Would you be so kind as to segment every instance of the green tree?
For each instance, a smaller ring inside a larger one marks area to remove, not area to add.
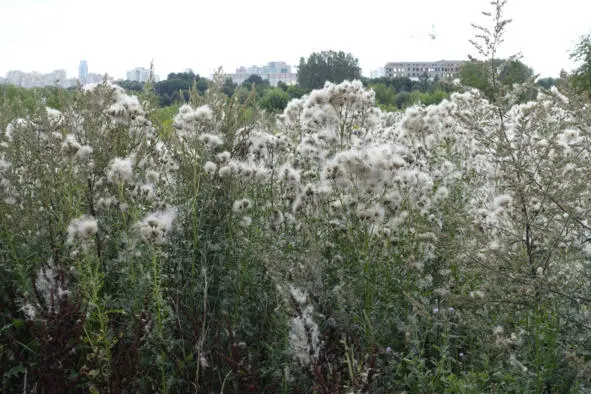
[[[192,88],[194,83],[199,94],[203,95],[209,86],[208,80],[199,76],[191,71],[187,72],[181,73],[170,73],[167,77],[167,79],[159,82],[154,85],[154,90],[159,97],[161,106],[167,106],[180,101],[188,101],[188,89]],[[186,93],[179,93],[182,91]]]
[[[392,78],[384,77],[372,79],[367,79],[363,82],[367,86],[372,86],[378,84],[382,84],[386,86],[391,87],[396,93],[403,92],[410,92],[420,88],[419,84],[420,85],[419,81],[414,81],[407,77],[396,77]]]
[[[582,36],[570,56],[574,60],[580,64],[578,68],[573,72],[572,79],[573,85],[578,91],[591,93],[591,34]]]
[[[307,93],[307,90],[298,85],[289,85],[286,91],[289,95],[291,99],[296,98],[300,98]]]
[[[473,60],[463,64],[459,72],[460,81],[463,85],[472,87],[477,89],[484,93],[486,97],[492,97],[493,88],[490,79],[490,73],[488,67],[484,62]]]
[[[501,84],[508,86],[510,86],[516,83],[523,83],[529,80],[534,74],[533,69],[532,69],[520,61],[518,60],[510,60],[503,63],[499,76]]]
[[[277,86],[279,88],[283,90],[284,91],[288,91],[286,90],[290,87],[286,83],[282,81],[278,81]]]
[[[231,78],[226,78],[223,85],[222,89],[225,94],[229,97],[232,97],[237,87],[237,84],[233,82]]]
[[[438,104],[444,99],[449,98],[450,94],[439,89],[437,89],[431,92],[421,92],[418,96],[420,103],[426,105],[426,106],[431,105]],[[417,102],[413,102],[414,105]]]
[[[123,80],[119,80],[115,82],[115,83],[124,89],[128,91],[135,92],[142,92],[144,83],[137,81]]]
[[[261,76],[253,74],[254,75],[250,75],[247,79],[243,81],[241,85],[246,88],[250,90],[252,89],[253,85],[258,90],[265,90],[269,88],[270,84],[268,80],[262,78]]]
[[[301,57],[297,77],[298,84],[303,88],[309,90],[322,88],[327,80],[334,83],[339,83],[345,80],[361,79],[361,70],[358,59],[349,53],[341,52],[331,51],[314,52],[306,59]]]
[[[71,96],[71,90],[66,90],[52,86],[29,88],[20,87],[10,84],[0,84],[0,101],[13,108],[16,114],[20,116],[28,112],[33,112],[37,108],[45,106],[61,110]]]
[[[255,91],[257,101],[262,99],[265,95],[265,94],[271,87],[270,82],[266,79],[264,79],[260,76],[254,74],[249,76],[246,80],[244,80],[240,86],[245,89],[249,92]]]
[[[260,107],[268,111],[273,113],[277,113],[283,111],[287,105],[290,99],[289,94],[280,88],[273,88],[267,90],[264,95],[260,103]]]
[[[401,92],[396,95],[395,100],[395,104],[399,110],[405,108],[411,104],[411,94],[408,92]]]
[[[511,59],[507,60],[503,59],[495,59],[491,61],[484,62],[473,59],[462,66],[459,74],[461,83],[464,85],[472,87],[477,89],[484,93],[487,98],[492,99],[494,91],[492,82],[491,67],[494,67],[497,72],[498,82],[505,87],[509,87],[516,83],[524,83],[530,79],[533,75],[533,70],[519,60]]]
[[[557,84],[558,80],[557,78],[548,77],[546,78],[541,78],[536,81],[536,84],[546,89],[549,89]]]
[[[434,82],[430,80],[429,73],[425,72],[419,76],[419,90],[422,92],[427,92],[433,89]]]
[[[383,83],[377,83],[369,86],[375,93],[376,100],[379,105],[383,107],[395,106],[395,100],[396,94],[393,88]]]

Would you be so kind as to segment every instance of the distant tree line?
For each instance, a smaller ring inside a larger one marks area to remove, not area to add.
[[[581,36],[577,43],[574,50],[570,54],[571,59],[578,63],[578,67],[573,73],[572,78],[573,84],[580,93],[591,94],[591,34]]]
[[[363,81],[364,85],[374,90],[377,104],[384,110],[401,110],[419,103],[427,105],[435,104],[448,97],[460,87],[448,80],[430,79],[426,73],[416,80],[407,77],[363,79],[358,59],[349,53],[333,51],[314,52],[307,58],[301,57],[297,75],[297,84],[290,85],[280,82],[274,87],[266,80],[257,75],[252,75],[238,85],[229,78],[224,81],[223,90],[228,97],[233,97],[242,103],[252,98],[260,108],[272,113],[280,113],[291,99],[300,97],[314,89],[322,88],[327,81],[339,83],[345,80],[359,79]],[[465,63],[461,68],[458,78],[461,85],[479,89],[487,98],[492,99],[495,91],[494,82],[508,90],[516,83],[522,83],[534,80],[534,71],[519,60],[511,59],[497,59],[485,63],[474,60]],[[211,81],[190,70],[185,72],[167,74],[167,79],[151,84],[161,107],[176,105],[189,101],[191,88],[201,95],[209,88]],[[566,76],[579,91],[591,94],[591,34],[581,38],[570,56],[581,64],[572,74]],[[6,97],[17,97],[19,105],[30,105],[31,101],[42,98],[50,106],[59,108],[59,89],[55,87],[25,89],[7,85],[0,85],[0,94]],[[120,80],[116,84],[131,92],[142,92],[145,84],[136,81]],[[535,83],[540,87],[548,89],[559,82],[559,78],[540,78]],[[523,93],[522,100],[532,99],[536,89]],[[493,82],[491,72],[494,68],[497,80]]]

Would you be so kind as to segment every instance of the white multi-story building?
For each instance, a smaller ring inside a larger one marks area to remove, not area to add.
[[[87,76],[86,84],[87,83],[102,83],[105,77],[104,75],[96,73],[89,73]]]
[[[385,77],[386,75],[385,69],[386,68],[382,67],[375,70],[371,71],[370,72],[370,76],[372,79]]]
[[[22,86],[22,84],[26,78],[25,76],[26,74],[25,72],[13,70],[6,73],[6,81],[8,84],[12,84],[18,86]]]
[[[53,85],[57,85],[61,86],[67,79],[66,72],[65,70],[54,70],[53,72],[46,74],[44,74],[42,78],[43,80],[43,86]]]
[[[429,62],[395,62],[387,63],[385,67],[385,75],[390,78],[399,77],[408,77],[412,79],[417,79],[426,74],[431,79],[437,78],[442,79],[455,77],[460,72],[461,66],[467,61],[461,60],[439,60],[441,61]]]
[[[6,74],[5,83],[7,83],[26,88],[49,86],[61,86],[68,85],[68,82],[65,70],[55,70],[47,74],[43,74],[35,71],[28,73],[16,70],[18,71],[10,71]]]
[[[75,78],[69,78],[59,84],[60,87],[67,88],[76,87],[77,85],[78,80]]]
[[[263,66],[258,66],[244,67],[244,66],[237,68],[235,73],[227,75],[235,83],[240,84],[250,77],[252,75],[257,75],[264,79],[269,80],[270,86],[276,86],[280,81],[288,85],[294,85],[297,81],[296,73],[293,73],[291,67],[284,62],[270,62]]]
[[[127,71],[127,80],[132,81],[142,82],[146,82],[148,79],[150,75],[150,70],[142,67],[137,67],[132,70]],[[158,76],[154,74],[154,78],[155,82],[158,82]]]

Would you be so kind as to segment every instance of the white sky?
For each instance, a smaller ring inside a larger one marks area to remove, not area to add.
[[[359,61],[365,75],[390,61],[462,59],[475,52],[468,41],[474,35],[470,23],[484,21],[480,11],[490,9],[488,0],[298,0],[289,2],[266,0],[165,0],[0,0],[0,77],[10,70],[49,72],[55,69],[65,69],[69,77],[76,77],[79,60],[88,60],[89,72],[108,73],[117,78],[124,77],[127,70],[140,66],[147,67],[153,58],[157,73],[164,79],[169,72],[179,72],[189,68],[207,77],[220,65],[229,73],[239,66],[261,65],[271,61],[284,61],[296,66],[301,56],[307,57],[311,52],[331,49],[351,52]],[[504,15],[512,19],[500,55],[505,56],[519,52],[523,53],[523,61],[543,76],[557,76],[562,68],[570,70],[574,67],[568,56],[578,37],[591,31],[591,0],[509,0]],[[433,24],[436,40],[429,38]]]

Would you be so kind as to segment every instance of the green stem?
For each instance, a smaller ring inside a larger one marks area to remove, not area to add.
[[[154,298],[156,303],[157,309],[157,316],[159,331],[162,336],[163,331],[162,316],[162,302],[160,288],[159,268],[159,264],[157,256],[157,252],[154,248],[154,246],[151,246],[152,258],[153,280],[153,286]]]

